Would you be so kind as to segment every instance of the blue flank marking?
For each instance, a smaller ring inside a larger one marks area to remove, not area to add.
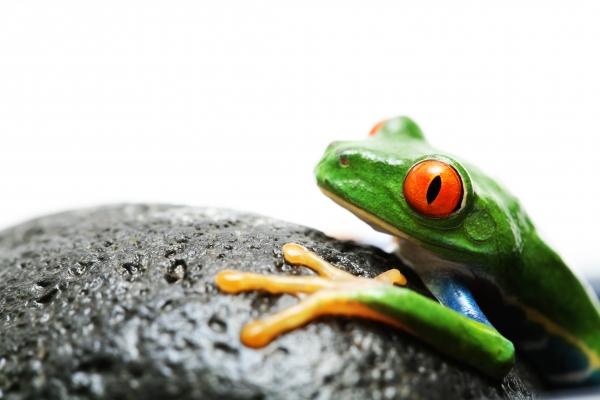
[[[469,289],[459,281],[449,277],[437,277],[426,282],[427,287],[442,304],[476,321],[492,326],[483,312],[480,308]]]
[[[600,370],[589,371],[590,362],[586,353],[560,335],[549,331],[539,322],[528,319],[525,311],[519,304],[504,301],[499,292],[495,292],[489,288],[484,288],[484,292],[476,291],[477,295],[483,300],[482,304],[489,314],[500,332],[515,344],[520,353],[526,357],[540,376],[544,378],[552,387],[563,387],[579,385],[594,385],[600,383]],[[487,299],[479,295],[488,295]]]
[[[501,333],[514,341],[517,347],[530,361],[541,375],[549,379],[551,384],[558,386],[587,385],[600,385],[600,370],[589,371],[589,361],[586,354],[559,335],[555,335],[545,330],[544,326],[534,321],[528,320],[524,311],[518,306],[514,304],[508,304],[498,299],[493,301],[494,293],[486,291],[485,295],[491,295],[494,306],[492,316]],[[479,306],[471,292],[460,280],[450,276],[435,276],[424,280],[425,284],[440,303],[476,321],[492,326]],[[593,287],[600,298],[600,279],[592,280]],[[489,298],[482,303],[489,306]]]

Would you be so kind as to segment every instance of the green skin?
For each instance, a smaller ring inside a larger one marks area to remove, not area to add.
[[[358,300],[387,315],[396,317],[411,332],[445,353],[469,364],[494,377],[503,377],[514,363],[514,343],[548,382],[558,385],[596,384],[600,382],[600,314],[597,299],[588,288],[539,237],[534,226],[515,197],[478,169],[430,146],[417,125],[408,118],[400,117],[386,121],[375,136],[362,141],[336,142],[330,145],[315,171],[318,184],[327,195],[379,230],[400,237],[400,254],[431,289],[436,278],[457,279],[472,290],[493,326],[478,322],[413,291],[394,287],[387,290],[365,289],[354,294]],[[462,208],[446,218],[429,218],[421,215],[407,203],[402,190],[405,177],[413,165],[425,159],[437,159],[450,164],[462,178],[465,195]],[[488,299],[480,299],[478,293],[497,293]],[[415,250],[422,256],[414,259]],[[511,339],[506,339],[499,330]]]

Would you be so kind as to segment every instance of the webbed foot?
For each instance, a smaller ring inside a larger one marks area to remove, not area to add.
[[[398,320],[377,311],[362,304],[351,295],[359,289],[383,285],[406,285],[406,278],[396,269],[391,269],[373,278],[357,277],[330,264],[313,252],[296,243],[288,243],[283,246],[283,254],[286,261],[293,265],[304,266],[316,272],[319,276],[288,276],[266,275],[230,270],[221,271],[216,277],[216,283],[220,290],[229,293],[237,293],[247,291],[262,290],[272,293],[309,294],[298,303],[273,315],[246,324],[241,333],[241,342],[250,347],[263,347],[284,332],[292,330],[324,315],[333,315],[356,316],[381,321],[400,328]]]

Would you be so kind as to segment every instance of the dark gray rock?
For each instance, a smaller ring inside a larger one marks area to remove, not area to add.
[[[360,276],[372,276],[400,263],[396,258],[377,249],[335,240],[307,228],[259,216],[220,210],[144,205],[111,207],[71,212],[40,218],[0,233],[0,388],[5,399],[47,398],[102,399],[139,398],[183,399],[200,398],[254,399],[399,398],[429,399],[484,398],[529,398],[533,383],[520,367],[501,383],[493,383],[475,372],[445,358],[408,335],[371,322],[331,317],[281,337],[264,349],[254,350],[241,345],[238,338],[241,326],[250,319],[271,313],[295,302],[295,297],[249,293],[236,296],[219,293],[213,282],[216,273],[225,268],[280,274],[307,273],[284,263],[280,249],[285,242],[296,241],[316,251],[325,258]]]

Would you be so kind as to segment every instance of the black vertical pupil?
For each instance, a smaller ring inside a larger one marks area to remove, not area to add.
[[[427,190],[426,198],[427,200],[428,205],[429,204],[433,203],[439,194],[439,193],[441,189],[442,181],[440,176],[438,175],[431,181]]]

